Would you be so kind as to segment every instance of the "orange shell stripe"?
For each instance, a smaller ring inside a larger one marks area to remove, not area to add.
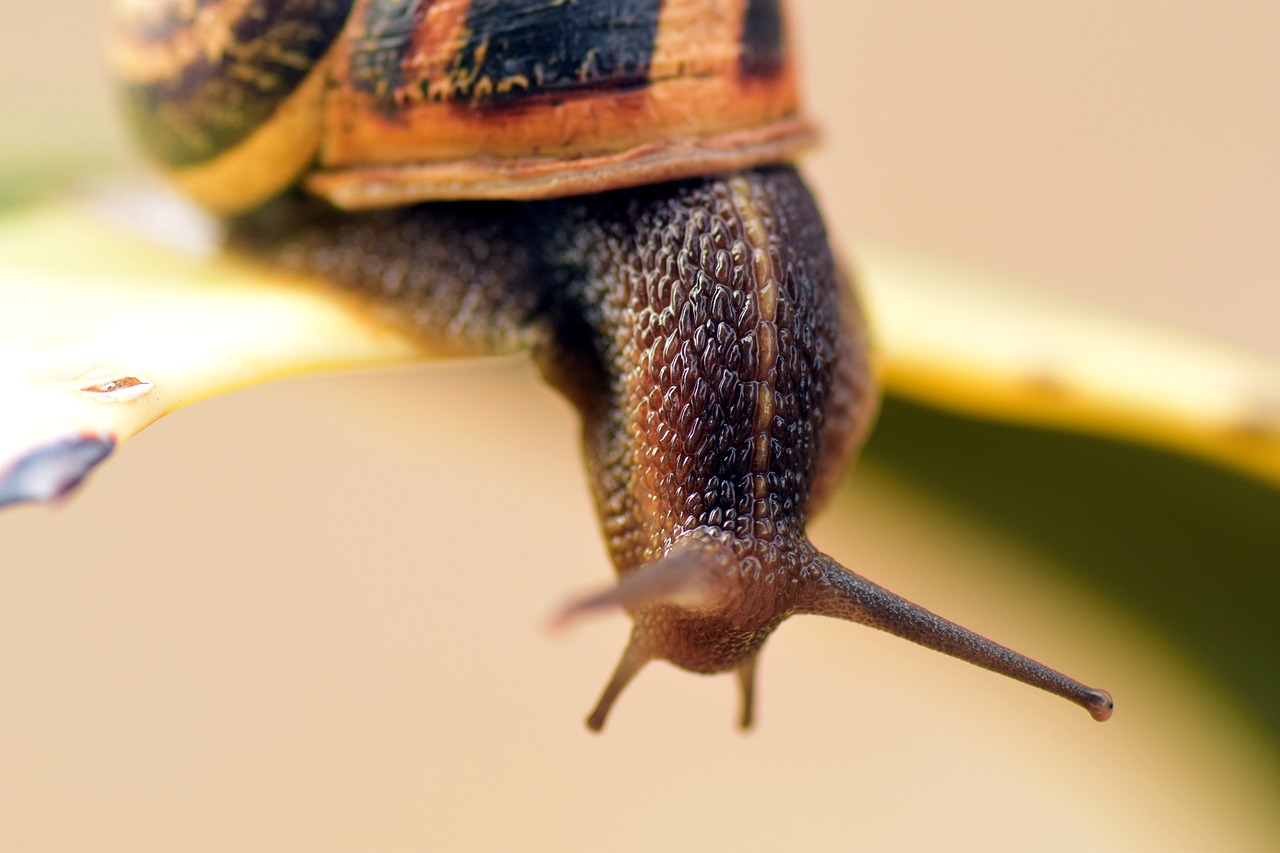
[[[779,0],[582,0],[559,4],[522,0],[439,0],[410,4],[378,0],[357,0],[347,31],[336,47],[317,170],[306,177],[307,188],[346,208],[374,207],[445,198],[546,198],[714,173],[788,159],[812,140],[812,129],[799,116],[795,71],[785,40]]]

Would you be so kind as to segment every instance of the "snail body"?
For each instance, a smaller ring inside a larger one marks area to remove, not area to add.
[[[588,724],[599,730],[619,692],[649,660],[664,659],[695,672],[736,672],[743,687],[743,725],[752,722],[754,664],[767,635],[791,614],[812,613],[863,622],[1065,696],[1106,720],[1111,698],[905,601],[846,569],[808,543],[804,525],[839,480],[869,428],[877,404],[863,326],[854,297],[833,259],[817,205],[789,160],[812,136],[798,108],[795,77],[777,0],[651,0],[370,2],[175,2],[121,7],[112,51],[131,114],[157,160],[198,202],[231,216],[231,245],[282,267],[315,273],[366,297],[376,312],[442,354],[530,351],[549,382],[571,400],[582,416],[585,454],[598,513],[620,583],[565,610],[566,618],[598,607],[622,606],[635,620],[630,643]]]

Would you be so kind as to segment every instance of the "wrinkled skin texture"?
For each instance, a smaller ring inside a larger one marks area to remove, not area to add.
[[[696,672],[736,671],[742,688],[742,725],[751,724],[756,656],[771,630],[795,612],[825,615],[870,625],[1068,698],[1102,721],[1111,715],[1111,698],[937,616],[843,568],[807,542],[804,523],[837,483],[870,424],[876,406],[861,318],[831,256],[821,219],[808,191],[792,168],[773,168],[555,201],[451,203],[352,215],[294,195],[232,225],[232,245],[286,267],[321,275],[365,299],[383,320],[410,330],[429,349],[442,354],[532,352],[546,379],[574,403],[582,416],[585,453],[602,528],[620,579],[617,587],[569,607],[570,615],[605,606],[623,606],[635,620],[630,642],[588,725],[598,730],[624,686],[649,660],[664,659]]]
[[[580,198],[541,202],[440,204],[362,214],[340,214],[308,202],[289,200],[239,223],[236,243],[292,268],[315,271],[370,298],[381,317],[411,330],[434,349],[452,353],[498,353],[529,348],[546,376],[582,413],[587,463],[603,530],[617,570],[621,576],[662,558],[682,539],[697,539],[737,574],[714,613],[659,603],[636,609],[636,636],[645,653],[703,673],[735,669],[754,656],[767,634],[794,609],[816,553],[804,537],[805,516],[829,493],[868,426],[875,403],[856,307],[833,262],[821,218],[807,189],[792,168],[775,168]]]
[[[817,211],[794,172],[782,170],[607,195],[577,207],[549,244],[571,304],[580,307],[589,341],[561,340],[559,350],[575,354],[543,359],[545,373],[577,400],[583,413],[586,453],[601,521],[616,567],[622,575],[660,559],[683,537],[720,545],[739,582],[723,590],[714,614],[660,604],[635,612],[637,640],[648,654],[703,673],[738,667],[790,611],[814,554],[804,537],[804,519],[813,502],[815,483],[827,488],[844,466],[872,406],[868,373]],[[585,343],[600,371],[591,386],[584,385],[576,354]]]

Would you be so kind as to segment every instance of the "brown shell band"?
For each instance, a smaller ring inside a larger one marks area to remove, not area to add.
[[[180,169],[205,163],[233,149],[270,122],[277,111],[310,76],[342,32],[352,0],[192,0],[186,4],[116,0],[108,40],[108,54],[118,82],[124,111],[148,153],[167,168]]]

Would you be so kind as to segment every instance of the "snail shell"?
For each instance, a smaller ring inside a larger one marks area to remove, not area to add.
[[[215,0],[203,3],[130,3],[118,8],[108,51],[123,90],[126,112],[152,155],[190,196],[217,213],[236,213],[255,207],[301,178],[312,192],[346,208],[390,206],[431,199],[556,197],[635,186],[786,161],[813,138],[812,129],[799,114],[796,75],[784,37],[778,0],[648,0],[620,3],[603,0],[557,3],[445,0],[414,2],[315,0]]]

